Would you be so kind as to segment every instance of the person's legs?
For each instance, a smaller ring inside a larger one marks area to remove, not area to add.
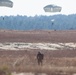
[[[40,65],[40,61],[38,59],[38,65]]]
[[[42,67],[43,63],[42,60],[40,62]]]
[[[42,64],[42,60],[38,60],[38,65],[41,65],[42,67],[43,62]]]

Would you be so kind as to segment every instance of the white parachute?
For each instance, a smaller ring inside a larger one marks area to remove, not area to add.
[[[0,6],[8,7],[12,8],[13,6],[13,2],[9,0],[0,0]]]
[[[50,4],[52,5],[48,5],[43,8],[45,12],[61,12],[62,7],[56,5]]]

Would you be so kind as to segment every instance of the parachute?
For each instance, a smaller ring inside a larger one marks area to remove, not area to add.
[[[0,0],[0,6],[8,7],[12,8],[13,6],[13,2],[9,0]]]
[[[45,12],[61,12],[62,7],[56,5],[50,4],[52,5],[48,5],[43,8]]]
[[[56,20],[54,19],[50,20],[53,22]]]
[[[55,19],[53,19],[51,20],[52,24],[53,26],[54,24]]]

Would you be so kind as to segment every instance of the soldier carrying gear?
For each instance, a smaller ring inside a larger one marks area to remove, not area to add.
[[[44,56],[42,53],[38,52],[37,57],[38,65],[42,65]]]

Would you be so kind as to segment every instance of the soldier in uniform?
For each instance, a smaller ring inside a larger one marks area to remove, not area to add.
[[[44,56],[42,53],[38,52],[37,57],[38,65],[42,65]]]

